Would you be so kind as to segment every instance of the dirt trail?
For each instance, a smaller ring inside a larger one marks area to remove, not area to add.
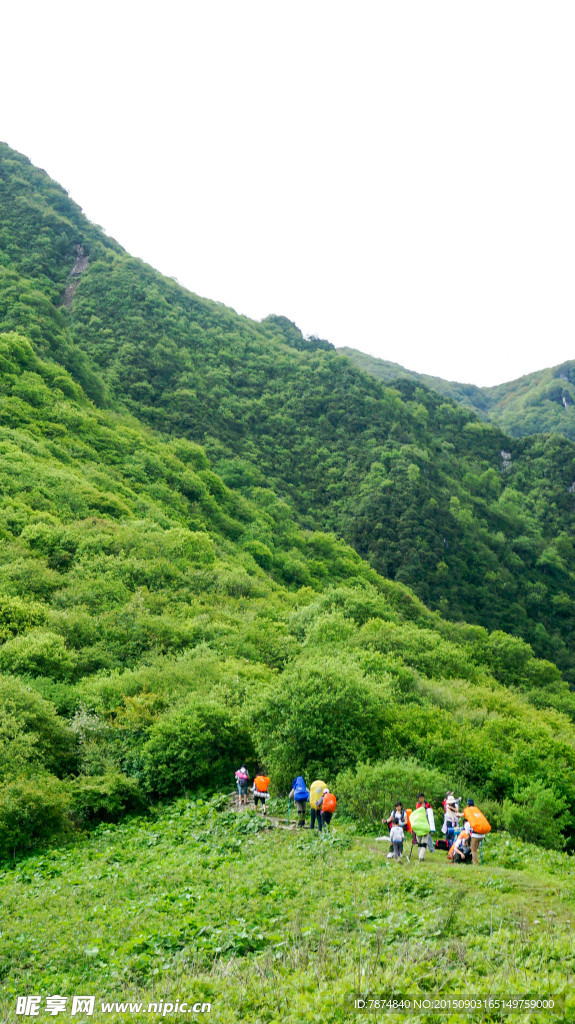
[[[287,822],[287,817],[282,817],[275,815],[267,814],[264,819],[271,822],[274,826],[285,830],[294,831],[298,831],[297,820],[291,820],[291,814],[289,825]],[[243,813],[249,809],[254,810],[254,805],[252,801],[247,804],[238,805],[238,798],[236,794],[228,794],[228,809],[238,813]],[[257,811],[263,818],[263,812]]]

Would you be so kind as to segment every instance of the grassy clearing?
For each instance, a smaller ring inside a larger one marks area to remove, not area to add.
[[[574,967],[575,886],[570,857],[510,841],[504,834],[489,838],[483,868],[450,867],[443,854],[429,855],[424,863],[396,864],[384,858],[389,846],[356,834],[352,826],[336,825],[331,836],[279,829],[250,811],[239,815],[229,811],[224,801],[178,802],[159,810],[154,816],[101,827],[78,844],[22,860],[0,873],[2,923],[0,1021],[30,1020],[15,1013],[17,994],[96,995],[95,1015],[47,1017],[42,1003],[38,1020],[160,1020],[155,1013],[100,1013],[101,1000],[211,1002],[212,1010],[203,1019],[215,1022],[291,1022],[360,1020],[364,1015],[353,1009],[354,997],[430,994],[567,996],[565,1016],[513,1014],[513,1022],[575,1018],[575,996],[568,994]],[[433,1015],[392,1017],[395,1021],[504,1020],[495,1013],[464,1018]],[[202,1019],[173,1013],[167,1020]]]

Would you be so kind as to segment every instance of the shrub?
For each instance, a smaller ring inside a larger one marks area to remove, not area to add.
[[[557,796],[553,789],[546,788],[542,782],[535,780],[522,789],[517,788],[514,793],[514,799],[505,799],[503,803],[503,816],[505,827],[512,836],[517,836],[527,842],[536,843],[547,848],[557,847],[562,848],[565,844],[565,840],[560,834],[568,819],[567,802],[564,798]]]
[[[310,779],[331,777],[351,764],[400,752],[394,736],[394,709],[390,704],[387,689],[365,677],[354,658],[320,657],[314,654],[289,675],[285,673],[265,694],[255,713],[255,728],[262,757],[278,788],[289,789],[296,768]]]
[[[273,556],[272,552],[268,546],[257,539],[253,539],[245,542],[244,549],[249,552],[260,567],[266,571],[270,571],[273,564]]]
[[[119,772],[109,771],[105,774],[97,776],[82,776],[73,780],[70,785],[72,804],[72,815],[80,824],[96,820],[117,821],[127,812],[141,812],[145,810],[146,804],[138,782]]]
[[[26,852],[56,839],[62,838],[71,832],[72,828],[68,813],[70,808],[70,795],[63,782],[48,774],[43,774],[30,778],[17,778],[6,784],[0,794],[0,856],[6,857],[19,852]]]
[[[336,781],[336,790],[341,808],[363,824],[380,825],[382,817],[387,817],[397,801],[401,801],[405,807],[415,807],[416,797],[421,791],[437,812],[447,791],[453,786],[454,782],[435,769],[425,767],[413,758],[392,758],[373,764],[360,764],[339,774]],[[443,819],[438,811],[436,825],[439,830]]]
[[[26,774],[41,767],[49,771],[59,774],[74,770],[77,760],[77,744],[75,736],[56,712],[53,704],[28,687],[15,679],[0,678],[0,779],[16,773]]]
[[[10,673],[35,677],[42,676],[60,680],[69,678],[73,668],[73,657],[67,649],[63,637],[50,631],[42,629],[33,629],[26,634],[15,637],[4,644],[0,650],[0,670]]]
[[[160,718],[151,728],[149,738],[143,749],[143,776],[148,792],[164,796],[185,792],[201,785],[212,788],[233,784],[233,773],[239,762],[253,756],[253,746],[244,726],[233,713],[215,702],[190,697],[186,702]]]

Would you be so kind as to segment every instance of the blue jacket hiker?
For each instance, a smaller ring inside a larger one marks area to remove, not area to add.
[[[309,792],[307,789],[304,778],[300,775],[295,778],[292,785],[292,789],[289,795],[289,799],[293,799],[298,813],[298,827],[302,827],[305,825],[306,811],[306,804],[309,799]]]

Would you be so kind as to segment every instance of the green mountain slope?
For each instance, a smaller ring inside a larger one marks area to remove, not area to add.
[[[133,419],[95,408],[58,364],[41,361],[24,338],[7,333],[1,337],[0,449],[1,453],[0,656],[4,788],[0,803],[0,849],[18,845],[22,814],[42,772],[44,795],[58,823],[57,809],[70,808],[82,820],[138,804],[143,796],[168,796],[194,785],[223,783],[238,759],[247,758],[253,770],[261,757],[280,788],[290,786],[294,761],[310,775],[334,774],[364,759],[381,760],[408,755],[463,782],[487,799],[518,807],[539,792],[568,837],[575,828],[568,811],[575,801],[575,728],[555,707],[575,719],[575,701],[554,665],[535,659],[526,643],[501,633],[445,622],[401,586],[379,577],[351,548],[324,533],[303,532],[294,522],[288,507],[267,490],[255,490],[250,502],[226,486],[210,468],[202,450],[188,441],[151,434]],[[454,748],[452,730],[456,720],[458,741]]]
[[[485,390],[490,402],[490,418],[500,424],[502,428],[517,437],[526,436],[530,434],[554,432],[575,440],[575,360],[522,377],[517,380]]]
[[[355,365],[382,382],[390,384],[398,380],[415,381],[477,413],[480,418],[498,425],[511,436],[520,437],[543,433],[557,433],[575,441],[575,360],[530,374],[513,381],[492,387],[481,387],[454,382],[408,370],[398,364],[373,357],[352,348],[343,347],[336,350],[351,359]]]
[[[83,219],[67,195],[21,157],[4,149],[1,210],[5,268],[0,297],[6,327],[24,329],[39,353],[60,361],[99,405],[114,403],[154,428],[204,444],[225,482],[248,495],[264,483],[290,503],[300,523],[308,527],[335,530],[380,571],[411,586],[425,602],[454,619],[462,618],[525,637],[540,655],[556,661],[569,679],[575,679],[574,628],[570,607],[575,597],[575,549],[573,545],[575,447],[559,437],[514,440],[425,388],[406,381],[390,388],[359,371],[318,338],[307,343],[295,326],[278,316],[257,324],[224,307],[191,294],[123,252]],[[78,245],[88,260],[81,273],[76,273]],[[24,200],[28,218],[21,220],[18,212]],[[37,245],[47,256],[35,258]]]
[[[64,270],[34,263],[34,228],[19,234],[15,234],[2,278],[6,329],[0,339],[0,854],[24,851],[101,817],[112,820],[153,800],[196,788],[227,785],[239,760],[267,765],[279,793],[288,790],[296,768],[311,777],[341,778],[352,798],[368,762],[387,773],[401,760],[409,789],[427,777],[437,789],[456,783],[482,801],[494,821],[528,837],[544,806],[551,842],[573,844],[575,835],[575,698],[553,663],[537,659],[525,641],[498,631],[445,621],[400,583],[383,578],[345,542],[299,524],[293,512],[310,492],[301,517],[312,523],[321,494],[333,518],[338,506],[322,465],[348,466],[348,480],[356,480],[353,458],[366,465],[364,446],[388,459],[391,490],[373,466],[367,474],[397,500],[427,477],[439,496],[454,471],[456,441],[463,458],[488,461],[502,438],[452,405],[440,406],[432,395],[387,390],[359,374],[317,339],[294,348],[286,339],[293,327],[278,317],[260,326],[188,294],[102,241],[98,259],[92,248],[70,309],[57,304],[69,288]],[[566,578],[570,539],[553,533],[564,514],[559,483],[573,450],[561,441],[550,465],[548,449],[529,448],[533,478],[516,447],[520,472],[487,470],[476,481],[460,479],[451,514],[470,538],[470,508],[487,512],[496,492],[503,525],[533,523],[520,548],[523,554],[545,528],[551,538],[539,563],[552,581]],[[93,237],[73,220],[73,208],[64,228],[73,266]],[[164,382],[174,371],[181,385],[184,366],[198,403],[188,394],[172,406]],[[539,473],[558,506],[539,508],[527,486]],[[177,433],[206,430],[223,478],[198,445]],[[280,449],[279,408],[291,423],[293,446]],[[414,442],[427,438],[437,452],[437,465],[422,473],[427,458]],[[167,331],[152,338],[143,333],[159,315]],[[169,423],[172,433],[155,431],[141,420]],[[355,495],[359,524],[369,490]],[[508,472],[515,472],[516,488],[503,487]],[[151,386],[143,402],[134,384]],[[322,453],[312,446],[323,435]]]

